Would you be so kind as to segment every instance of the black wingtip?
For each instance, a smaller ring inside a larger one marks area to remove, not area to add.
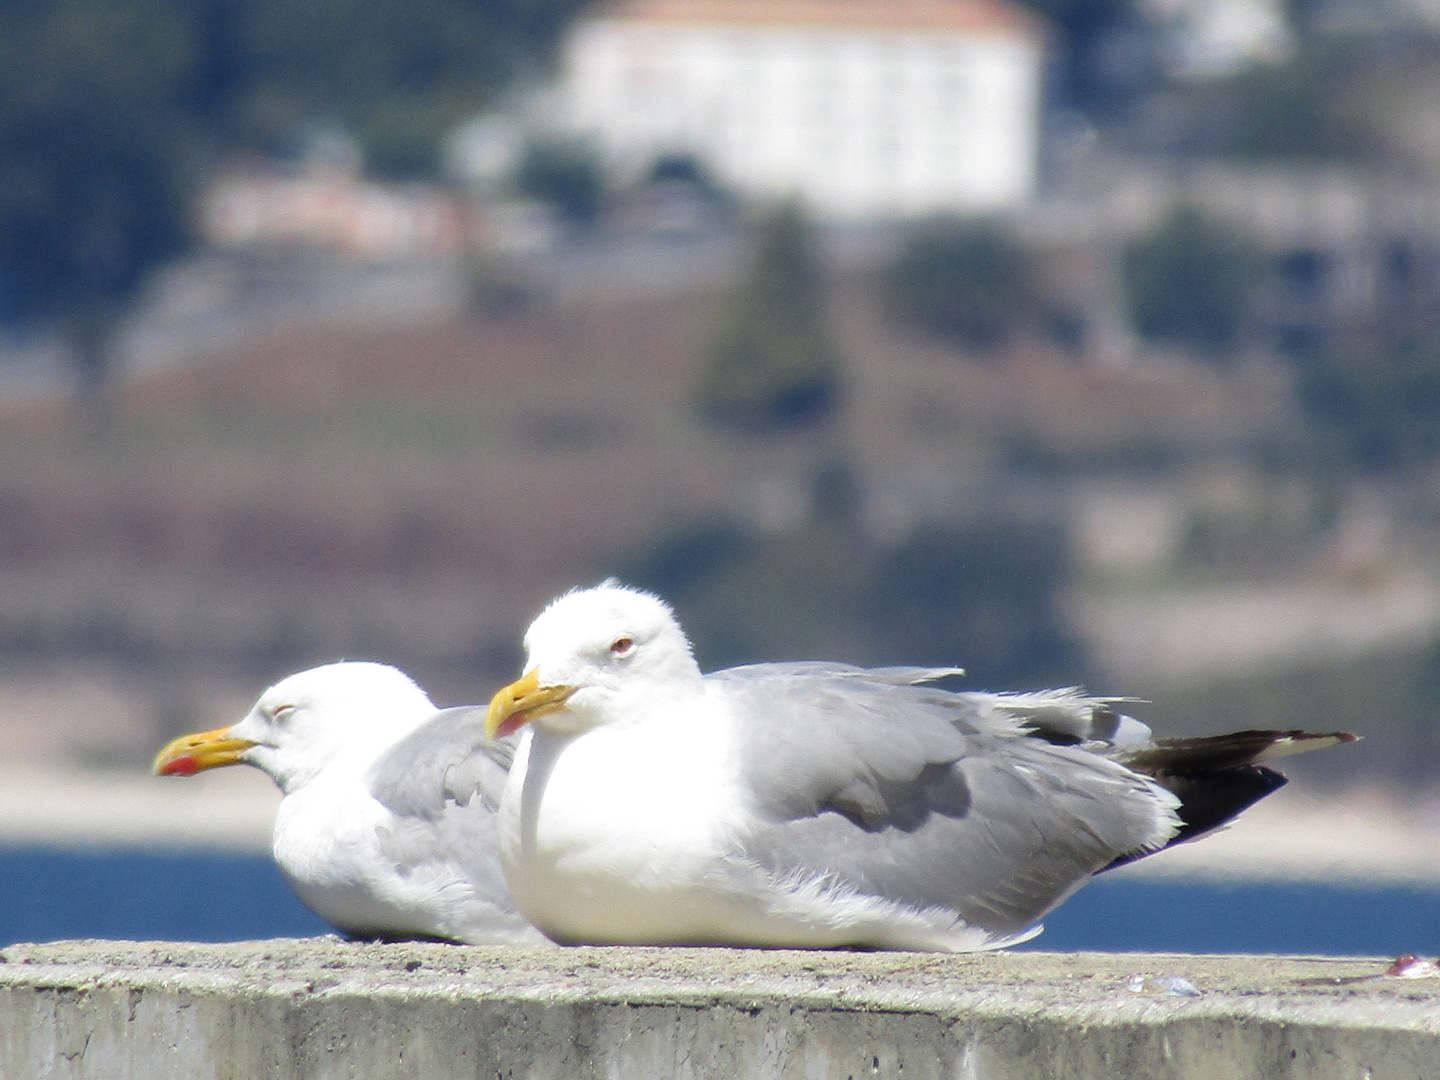
[[[1345,743],[1358,741],[1359,736],[1346,732],[1313,733],[1300,730],[1247,730],[1220,735],[1190,738],[1162,739],[1116,755],[1126,766],[1138,772],[1153,775],[1163,772],[1191,772],[1243,767]]]
[[[1167,847],[1196,839],[1226,824],[1252,805],[1285,785],[1289,781],[1281,773],[1261,765],[1250,765],[1195,773],[1163,772],[1152,777],[1156,783],[1176,796],[1181,803],[1176,812],[1181,826],[1163,847]],[[1122,856],[1107,866],[1107,870],[1137,860],[1155,851],[1141,851]]]
[[[1250,730],[1215,736],[1161,740],[1115,756],[1130,769],[1147,776],[1180,799],[1177,811],[1181,826],[1165,846],[1192,840],[1224,825],[1252,805],[1287,783],[1285,776],[1261,762],[1355,741],[1360,737],[1348,732],[1313,733],[1299,730],[1279,731]],[[1135,852],[1116,859],[1106,869],[1126,864],[1153,852]]]

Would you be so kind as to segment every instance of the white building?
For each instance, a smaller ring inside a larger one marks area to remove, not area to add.
[[[949,210],[979,211],[1013,207],[1028,200],[1035,182],[1044,41],[1039,23],[1002,0],[616,0],[579,21],[567,44],[563,96],[568,123],[595,138],[610,165],[636,175],[663,153],[692,153],[738,191],[761,197],[801,196],[822,218],[857,220]]]

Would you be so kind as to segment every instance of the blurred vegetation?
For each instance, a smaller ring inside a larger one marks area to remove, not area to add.
[[[6,56],[0,67],[0,321],[38,321],[63,327],[78,346],[84,383],[93,389],[103,380],[105,344],[115,319],[149,269],[184,246],[192,185],[223,154],[245,149],[280,150],[299,128],[318,119],[334,119],[358,135],[374,169],[389,175],[433,174],[438,164],[439,133],[478,107],[520,71],[537,66],[578,0],[9,0],[0,7],[0,37]]]
[[[1283,14],[1291,33],[1291,53],[1283,63],[1252,63],[1225,77],[1193,77],[1174,73],[1175,30],[1186,18],[1178,5],[1145,4],[1137,0],[1020,0],[1048,21],[1057,42],[1051,75],[1052,94],[1065,109],[1073,109],[1131,150],[1272,161],[1328,162],[1352,161],[1386,152],[1387,104],[1374,96],[1376,73],[1399,71],[1433,44],[1424,31],[1401,34],[1383,27],[1394,15],[1379,14],[1368,27],[1354,17],[1344,26],[1325,0],[1288,0]]]
[[[1384,155],[1387,104],[1374,93],[1386,80],[1385,74],[1403,70],[1433,48],[1423,31],[1400,37],[1394,33],[1354,26],[1343,30],[1329,29],[1299,9],[1289,13],[1294,47],[1285,62],[1251,65],[1224,79],[1170,87],[1169,94],[1188,116],[1189,148],[1213,156],[1225,156],[1262,161],[1347,162]]]
[[[1345,461],[1362,472],[1397,471],[1433,463],[1440,454],[1440,335],[1431,335],[1371,354],[1325,354],[1296,364],[1297,395],[1307,418],[1334,441]]]
[[[1346,41],[1316,36],[1302,36],[1296,54],[1283,65],[1257,65],[1236,75],[1217,88],[1213,107],[1221,119],[1223,135],[1219,151],[1239,157],[1264,160],[1349,161],[1359,159],[1374,148],[1372,133],[1350,87],[1356,59],[1354,46]]]
[[[514,183],[519,194],[550,205],[567,223],[584,226],[593,224],[601,213],[606,185],[598,154],[593,148],[580,141],[534,141],[527,146],[517,167]]]
[[[322,117],[342,124],[361,140],[370,168],[384,176],[409,177],[435,174],[440,135],[522,74],[540,69],[565,22],[585,0],[147,0],[110,0],[154,6],[167,2],[188,15],[197,68],[194,107],[229,144],[275,147],[300,124]]]
[[[797,528],[769,533],[730,518],[683,526],[608,568],[627,582],[655,591],[674,604],[706,669],[740,663],[782,659],[835,659],[864,664],[905,663],[964,666],[970,685],[1009,688],[1078,680],[1082,658],[1077,643],[1065,627],[1058,602],[1072,575],[1068,538],[1059,525],[1012,518],[930,523],[894,545],[879,544],[863,535],[853,519],[853,481],[842,463],[833,462],[818,471],[812,485],[810,518]]]
[[[996,223],[947,217],[932,221],[913,234],[884,274],[882,284],[884,304],[892,319],[950,344],[977,351],[989,351],[1000,346],[1021,327],[1035,322],[1040,314],[1036,273],[1030,256]]]
[[[664,153],[657,157],[647,172],[645,181],[652,185],[676,184],[685,185],[719,208],[733,209],[733,195],[702,159],[691,153]]]
[[[1064,624],[1057,602],[1072,573],[1067,532],[1059,523],[978,519],[960,525],[935,523],[923,527],[900,544],[878,554],[867,589],[866,606],[879,662],[936,664],[960,663],[971,676],[992,687],[1075,679],[1079,648]]]
[[[0,318],[10,321],[45,319],[62,324],[79,347],[83,385],[92,389],[104,377],[104,342],[117,311],[149,268],[178,249],[185,239],[185,189],[195,158],[185,150],[199,135],[185,105],[196,75],[189,27],[181,12],[152,4],[65,0],[55,3],[21,0],[0,7],[0,40],[5,42],[5,61],[0,66]]]
[[[1046,19],[1061,43],[1054,56],[1054,75],[1058,92],[1066,102],[1093,115],[1103,113],[1150,84],[1157,74],[1153,50],[1146,49],[1143,40],[1148,30],[1134,0],[1021,0],[1022,4]]]
[[[755,262],[722,320],[701,375],[697,406],[702,417],[718,427],[750,433],[795,429],[828,419],[838,407],[841,391],[841,374],[837,349],[825,324],[825,289],[813,228],[796,205],[788,203],[759,223]]]
[[[1122,260],[1123,283],[1135,328],[1146,339],[1194,349],[1219,360],[1238,343],[1248,308],[1265,272],[1261,255],[1250,239],[1233,227],[1206,217],[1193,207],[1177,207],[1153,232],[1127,245]]]

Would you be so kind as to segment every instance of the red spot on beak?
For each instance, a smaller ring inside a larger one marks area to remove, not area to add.
[[[194,755],[181,755],[164,764],[158,771],[158,775],[166,776],[170,775],[193,776],[199,769],[199,761]]]
[[[505,719],[497,728],[494,738],[505,738],[523,727],[529,718],[523,714],[515,714]]]

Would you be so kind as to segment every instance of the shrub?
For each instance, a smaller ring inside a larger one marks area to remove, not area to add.
[[[952,344],[985,352],[1001,345],[1021,325],[1034,320],[1038,312],[1036,276],[1031,258],[993,223],[973,223],[948,218],[931,222],[909,240],[883,277],[883,295],[887,311],[895,321]]]
[[[762,222],[755,266],[739,290],[718,331],[699,387],[698,408],[703,418],[718,426],[746,432],[772,431],[805,426],[831,417],[837,407],[841,382],[838,355],[825,326],[823,281],[811,228],[795,205],[787,205]]]
[[[1192,207],[1177,208],[1155,231],[1127,246],[1123,258],[1123,278],[1131,316],[1138,333],[1147,340],[1168,342],[1216,357],[1237,346],[1247,310],[1261,274],[1260,256],[1248,239],[1229,226],[1208,219]]]

